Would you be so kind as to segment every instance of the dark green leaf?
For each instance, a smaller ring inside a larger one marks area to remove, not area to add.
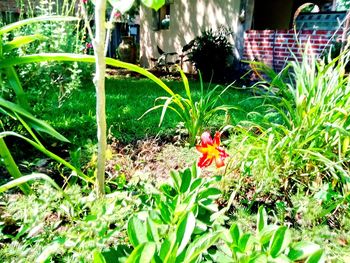
[[[41,131],[47,133],[52,136],[60,140],[66,142],[70,142],[64,136],[60,134],[53,128],[48,124],[47,123],[36,118],[31,114],[18,105],[0,98],[0,107],[2,107],[8,110],[10,110],[16,113],[22,117],[31,127],[39,131]]]
[[[250,247],[252,240],[252,235],[250,233],[247,233],[243,234],[239,240],[238,247],[242,253],[247,251]]]
[[[305,262],[306,263],[324,263],[325,261],[325,255],[322,249],[319,250],[315,252],[311,255],[309,257]]]
[[[291,236],[290,232],[288,228],[284,226],[280,226],[275,232],[270,243],[269,249],[270,255],[274,258],[278,257],[289,245],[291,241]]]
[[[187,190],[188,190],[192,180],[191,171],[188,169],[187,169],[182,173],[181,174],[182,178],[181,179],[181,183],[180,192],[183,193],[187,192]]]
[[[202,178],[199,178],[195,179],[192,183],[190,187],[190,192],[191,192],[193,191],[201,185],[203,179]]]
[[[221,195],[221,191],[219,189],[215,188],[208,188],[203,191],[201,191],[198,197],[200,199],[204,199],[206,198],[214,200],[220,197]]]
[[[241,233],[240,229],[238,225],[234,223],[235,224],[232,224],[230,228],[230,232],[233,242],[234,245],[237,246],[238,246],[240,238],[240,233]]]

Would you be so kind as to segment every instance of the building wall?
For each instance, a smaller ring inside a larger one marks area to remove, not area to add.
[[[17,1],[15,0],[0,0],[0,11],[5,12],[5,11],[19,13],[19,9],[17,5]]]
[[[183,46],[188,43],[197,36],[201,34],[201,31],[211,28],[215,29],[221,26],[228,26],[236,33],[238,29],[238,16],[240,8],[240,0],[174,0],[170,7],[170,26],[168,30],[152,31],[152,25],[153,19],[152,14],[152,10],[144,7],[140,9],[140,19],[141,23],[140,28],[140,62],[143,67],[152,67],[151,58],[158,58],[157,45],[166,52],[176,52],[180,54]],[[184,70],[191,71],[191,65],[184,65]]]
[[[331,30],[304,30],[298,32],[298,42],[292,29],[290,30],[250,30],[245,32],[244,41],[245,41],[244,56],[245,60],[254,60],[261,61],[278,71],[282,69],[285,66],[286,62],[294,59],[292,53],[300,60],[305,46],[309,41],[311,50],[315,55],[319,55],[327,49],[332,40],[335,40],[342,36],[342,31],[338,31],[335,35],[335,31]],[[301,45],[297,44],[301,42]]]

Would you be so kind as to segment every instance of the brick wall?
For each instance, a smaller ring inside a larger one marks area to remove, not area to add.
[[[296,37],[293,30],[250,30],[245,32],[244,41],[244,59],[249,60],[256,60],[265,62],[268,65],[272,67],[277,71],[281,70],[287,61],[293,59],[291,53],[292,51],[299,60],[300,58],[305,46],[309,40],[311,47],[310,51],[317,55],[321,54],[325,50],[326,46],[329,47],[329,39],[334,35],[335,31],[317,30],[306,30],[298,32],[298,37]],[[335,40],[341,37],[342,32],[337,32],[333,39]],[[299,41],[302,45],[298,44]]]

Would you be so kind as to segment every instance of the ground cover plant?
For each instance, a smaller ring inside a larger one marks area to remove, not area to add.
[[[0,259],[5,262],[255,262],[347,262],[349,258],[349,198],[347,184],[349,158],[348,123],[349,76],[344,74],[344,66],[349,59],[346,53],[332,61],[318,62],[307,56],[302,63],[293,62],[279,75],[260,64],[254,64],[255,68],[265,69],[265,74],[271,78],[253,85],[250,92],[235,90],[228,86],[205,90],[202,83],[189,82],[182,72],[182,82],[166,82],[135,65],[104,58],[105,24],[104,12],[106,1],[97,0],[90,4],[96,7],[96,37],[92,35],[95,56],[71,54],[47,54],[19,56],[5,51],[33,41],[46,41],[41,38],[29,36],[13,40],[3,39],[0,65],[3,88],[11,89],[14,95],[0,99],[1,114],[16,120],[16,132],[8,130],[0,132],[2,162],[13,178],[0,186]],[[40,98],[33,92],[25,93],[14,66],[43,61],[55,61],[95,63],[98,68],[93,85],[76,88],[63,103],[47,89]],[[8,144],[10,135],[24,140],[47,156],[56,161],[58,167],[49,167],[43,175],[35,170],[46,166],[41,164],[26,168],[33,174],[25,175],[18,169]],[[150,79],[105,79],[105,64],[134,71]],[[164,118],[160,138],[180,136],[190,144],[163,145],[151,140],[139,141],[145,136],[154,137],[159,131],[158,122]],[[18,26],[52,19],[75,20],[63,17],[47,17],[22,21],[0,29],[2,35]],[[133,1],[109,1],[112,8],[124,12],[132,5]],[[139,120],[142,114],[153,107],[155,98],[168,96],[160,107],[160,112],[152,111]],[[225,109],[205,120],[206,108],[202,105],[210,105],[209,109]],[[157,10],[165,1],[142,1]],[[126,142],[138,140],[139,149],[123,145],[119,140]],[[59,156],[69,148],[68,139],[74,143],[68,155]],[[191,129],[198,121],[202,122],[194,134]],[[110,144],[107,148],[107,127],[110,127]],[[174,106],[175,112],[164,113],[166,109]],[[59,171],[61,181],[51,170]],[[81,1],[82,8],[88,1]],[[51,125],[38,119],[46,119]]]

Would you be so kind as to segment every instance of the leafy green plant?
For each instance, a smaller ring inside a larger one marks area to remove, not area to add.
[[[162,100],[166,101],[163,104],[157,105],[145,112],[143,116],[151,111],[162,108],[159,126],[163,121],[166,112],[168,108],[176,113],[180,118],[188,132],[188,142],[190,146],[194,146],[197,140],[197,138],[204,130],[210,119],[214,117],[219,111],[223,111],[227,113],[229,109],[236,108],[229,105],[221,105],[218,103],[221,97],[232,85],[231,84],[219,91],[221,87],[217,85],[212,89],[205,92],[204,89],[204,85],[200,74],[200,83],[201,87],[199,97],[197,100],[193,98],[187,77],[180,69],[180,71],[186,93],[186,97],[183,97],[179,94],[174,93],[169,87],[165,90],[172,96],[168,97],[159,97],[155,101]]]
[[[233,46],[228,39],[228,36],[232,33],[229,29],[222,27],[215,31],[211,29],[202,32],[202,35],[195,38],[189,45],[190,49],[188,50],[188,54],[189,60],[193,62],[197,70],[198,70],[202,73],[206,80],[223,81],[225,76],[226,71],[230,65],[229,58],[232,58]]]
[[[225,241],[226,247],[221,246],[220,253],[229,252],[225,257],[230,257],[233,259],[226,262],[301,262],[324,262],[324,253],[320,246],[314,243],[308,241],[292,242],[290,230],[286,226],[282,226],[267,224],[268,220],[266,212],[264,208],[260,207],[258,211],[256,227],[256,233],[243,232],[241,228],[237,224],[233,223],[228,231],[226,229]]]
[[[249,164],[249,174],[255,178],[257,183],[263,187],[264,191],[273,191],[276,196],[283,196],[291,207],[292,205],[289,199],[290,191],[298,188],[306,190],[319,188],[323,183],[332,182],[333,188],[347,196],[349,179],[349,168],[347,164],[350,158],[349,137],[350,124],[348,114],[350,110],[349,81],[349,76],[345,74],[345,66],[349,60],[349,53],[345,53],[326,64],[327,63],[317,61],[315,57],[306,53],[301,62],[295,61],[291,62],[281,73],[277,74],[266,66],[260,63],[253,62],[253,66],[259,71],[268,76],[268,80],[257,83],[255,87],[265,91],[262,96],[267,102],[261,107],[265,109],[265,114],[260,114],[261,123],[241,123],[239,130],[245,135],[236,139],[244,141],[236,144],[245,158],[242,158],[241,167],[247,167],[242,163]]]
[[[217,241],[222,233],[222,230],[215,227],[215,221],[212,216],[219,210],[215,201],[221,194],[221,191],[213,185],[221,178],[219,177],[207,179],[200,178],[196,165],[192,165],[192,169],[187,169],[182,172],[171,171],[172,183],[161,185],[159,194],[153,196],[155,208],[145,211],[133,216],[128,223],[128,234],[130,241],[134,248],[133,252],[128,256],[127,262],[152,262],[155,260],[161,262],[194,262],[200,259],[202,254],[212,245]]]

